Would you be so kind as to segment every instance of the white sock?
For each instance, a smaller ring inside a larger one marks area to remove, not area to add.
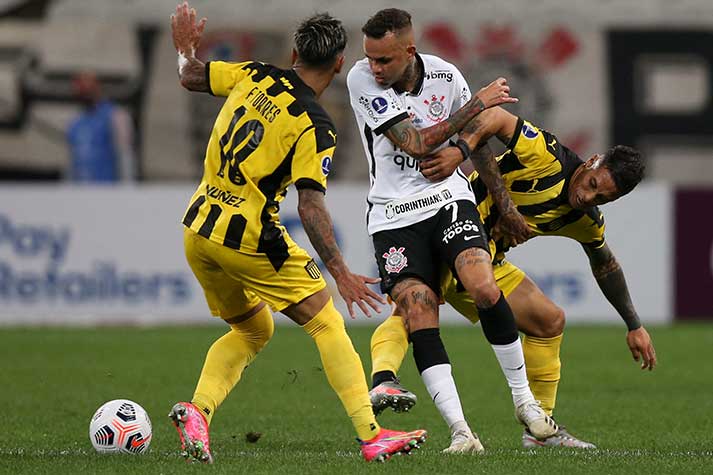
[[[466,421],[460,421],[455,423],[450,427],[451,436],[452,435],[453,435],[457,432],[462,431],[460,432],[472,433],[472,432]]]
[[[512,394],[513,404],[517,407],[526,402],[527,402],[535,399],[530,389],[527,377],[522,346],[519,338],[515,341],[506,345],[491,345],[493,349],[502,371],[506,378]]]
[[[428,368],[421,373],[421,377],[431,397],[443,418],[450,428],[460,422],[466,423],[454,380],[451,373],[451,364],[439,364]]]

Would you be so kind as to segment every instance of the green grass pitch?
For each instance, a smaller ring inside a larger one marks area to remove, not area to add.
[[[568,327],[562,349],[562,378],[555,417],[575,434],[598,444],[599,450],[587,452],[564,449],[523,450],[520,444],[521,428],[514,420],[509,392],[492,353],[478,328],[450,327],[443,330],[467,417],[488,451],[484,456],[445,456],[439,452],[449,443],[448,431],[426,393],[409,354],[402,372],[402,381],[419,396],[419,403],[410,414],[385,413],[379,420],[386,427],[398,429],[428,428],[430,440],[414,455],[395,458],[383,465],[362,462],[350,423],[326,380],[312,339],[294,325],[279,326],[272,341],[250,367],[212,421],[212,445],[216,461],[213,466],[188,465],[178,455],[177,436],[166,415],[174,401],[190,399],[208,346],[224,331],[221,327],[60,329],[0,329],[0,473],[115,473],[119,474],[230,473],[369,473],[408,474],[465,473],[512,474],[713,473],[713,326],[700,324],[650,328],[659,359],[659,367],[652,372],[642,372],[629,356],[623,327]],[[129,398],[143,405],[153,419],[154,435],[149,452],[142,456],[100,456],[93,451],[88,438],[88,421],[99,404],[114,398]],[[368,346],[372,327],[355,327],[348,329],[369,371]],[[246,442],[245,433],[252,431],[264,433],[257,443]]]

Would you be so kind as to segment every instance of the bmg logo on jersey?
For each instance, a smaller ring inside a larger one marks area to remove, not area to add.
[[[454,238],[464,233],[469,233],[463,236],[463,240],[468,241],[482,237],[477,223],[469,219],[462,221],[456,221],[443,231],[442,241],[447,244]]]
[[[388,107],[388,102],[385,98],[378,96],[372,100],[372,106],[377,113],[382,114],[387,111]]]
[[[446,70],[433,70],[435,71],[430,71],[425,74],[425,78],[428,80],[444,80],[449,83],[453,81],[453,72]]]

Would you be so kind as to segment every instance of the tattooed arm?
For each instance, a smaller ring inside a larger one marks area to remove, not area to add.
[[[471,152],[470,156],[471,160],[464,162],[462,157],[465,152],[455,147],[444,148],[429,156],[421,162],[420,167],[421,171],[425,177],[432,181],[440,181],[450,176],[460,164],[462,170],[468,175],[474,170],[476,165],[494,160],[494,155],[486,142],[490,137],[496,136],[507,145],[514,134],[517,123],[517,117],[499,107],[492,107],[482,112],[466,124],[458,137],[463,140]]]
[[[206,22],[205,17],[196,24],[196,11],[185,2],[176,6],[176,12],[171,17],[171,25],[173,42],[178,54],[178,73],[181,85],[191,91],[208,92],[209,88],[206,79],[205,64],[195,57],[195,52],[199,45]]]
[[[408,120],[404,120],[390,127],[384,134],[395,145],[410,155],[415,158],[424,158],[453,135],[461,131],[468,122],[486,109],[500,104],[517,102],[517,99],[509,96],[509,88],[504,78],[500,78],[483,88],[464,105],[447,119],[428,128],[418,129]]]
[[[589,258],[591,270],[600,288],[607,299],[614,307],[628,327],[627,342],[633,357],[637,361],[642,360],[642,369],[653,369],[656,363],[656,354],[650,336],[641,323],[630,297],[623,271],[607,244],[597,249],[592,249],[586,246],[582,246]]]
[[[509,143],[517,125],[517,117],[498,107],[489,110],[483,115],[476,117],[468,123],[461,133],[461,137],[473,151],[470,156],[470,160],[479,177],[486,186],[500,214],[499,218],[491,231],[492,238],[497,240],[504,236],[508,240],[510,246],[515,246],[524,242],[532,235],[530,229],[524,218],[518,211],[507,190],[493,153],[487,143],[488,138],[495,135],[504,143]],[[482,146],[478,147],[479,142]]]
[[[628,290],[623,271],[607,244],[597,249],[591,249],[583,245],[583,247],[589,258],[590,266],[593,274],[600,288],[607,299],[614,307],[626,324],[629,331],[635,330],[641,327],[641,323],[631,300]]]
[[[334,234],[331,217],[326,207],[324,195],[321,191],[308,188],[298,190],[298,212],[306,233],[312,245],[332,276],[336,279],[349,271],[338,246]]]
[[[383,298],[368,288],[366,284],[378,283],[379,279],[353,274],[347,266],[335,238],[331,216],[327,210],[323,192],[309,188],[300,188],[298,192],[298,212],[305,231],[312,245],[334,279],[341,295],[347,305],[350,314],[354,319],[353,303],[356,303],[365,315],[371,316],[366,304],[379,313],[379,307],[377,303],[386,304]]]
[[[493,152],[487,144],[487,140],[494,135],[505,143],[509,143],[517,125],[517,117],[499,107],[494,107],[485,111],[471,120],[462,130],[460,138],[465,141],[470,152],[470,162],[487,188],[499,212],[499,218],[491,231],[491,237],[496,240],[505,237],[511,247],[525,242],[532,234],[524,218],[517,210],[506,188]],[[462,161],[464,152],[455,147],[446,147],[421,162],[420,167],[422,174],[431,181],[438,181],[450,176]]]

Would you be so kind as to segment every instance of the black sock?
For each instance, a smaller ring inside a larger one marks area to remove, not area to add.
[[[420,373],[433,366],[440,364],[449,364],[449,359],[441,338],[439,328],[430,328],[414,331],[410,336],[413,346],[413,354],[415,362]]]
[[[512,343],[518,339],[518,332],[513,313],[502,292],[501,291],[499,300],[492,307],[484,308],[478,307],[478,312],[484,335],[491,345],[506,345]]]
[[[387,370],[385,371],[380,371],[375,373],[372,378],[372,389],[384,382],[396,381],[396,375],[391,371]]]

